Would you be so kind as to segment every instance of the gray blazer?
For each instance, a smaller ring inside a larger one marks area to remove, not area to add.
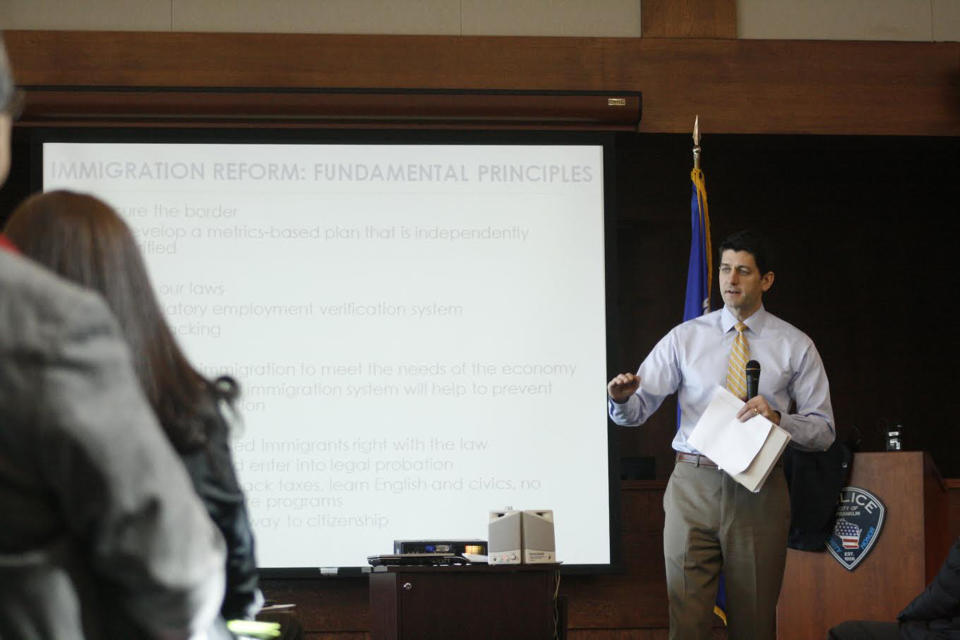
[[[55,638],[59,640],[136,637],[176,638],[203,637],[215,618],[223,596],[224,544],[196,495],[180,461],[160,429],[140,390],[113,318],[99,298],[0,248],[0,639]]]

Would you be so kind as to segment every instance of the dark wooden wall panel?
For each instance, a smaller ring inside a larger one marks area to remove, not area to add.
[[[571,629],[653,629],[666,627],[666,590],[663,572],[662,539],[663,516],[662,499],[665,483],[661,481],[631,481],[623,484],[620,535],[622,542],[624,572],[618,575],[596,576],[564,576],[559,593],[568,597],[568,621]],[[626,602],[632,603],[628,608],[621,605]]]
[[[180,87],[393,88],[642,91],[645,99],[640,130],[648,132],[689,132],[694,115],[700,114],[703,133],[794,133],[912,135],[960,135],[960,43],[832,42],[646,38],[478,37],[353,35],[8,31],[4,36],[21,85],[65,86]]]

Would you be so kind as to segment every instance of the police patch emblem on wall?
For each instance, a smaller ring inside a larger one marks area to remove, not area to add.
[[[879,534],[884,521],[885,507],[877,497],[864,489],[848,486],[841,490],[835,525],[833,533],[826,543],[827,548],[834,558],[848,570],[852,571],[870,552]]]

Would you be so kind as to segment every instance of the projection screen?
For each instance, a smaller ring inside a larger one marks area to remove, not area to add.
[[[42,144],[43,188],[91,192],[114,206],[127,221],[143,251],[160,304],[189,358],[205,376],[232,375],[243,391],[233,442],[236,466],[248,500],[262,568],[361,567],[370,554],[391,552],[394,539],[486,539],[489,511],[508,507],[554,511],[558,560],[569,565],[603,565],[611,563],[609,447],[605,403],[607,341],[605,272],[604,149],[601,144],[314,144],[52,141]]]

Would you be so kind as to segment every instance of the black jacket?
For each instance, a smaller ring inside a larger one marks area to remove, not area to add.
[[[806,452],[790,447],[786,449],[783,458],[791,505],[791,520],[787,547],[807,551],[824,551],[826,542],[832,534],[835,522],[837,506],[841,489],[847,484],[852,464],[852,453],[849,447],[836,438],[830,448],[823,452]]]
[[[209,439],[205,446],[195,451],[181,454],[189,475],[211,518],[223,536],[227,546],[226,591],[221,612],[225,619],[252,619],[263,602],[258,587],[258,575],[253,536],[244,495],[237,478],[229,442],[229,426],[220,410],[211,411],[207,432]]]
[[[960,537],[950,549],[946,560],[932,583],[905,608],[898,616],[901,637],[908,640],[960,639]]]

